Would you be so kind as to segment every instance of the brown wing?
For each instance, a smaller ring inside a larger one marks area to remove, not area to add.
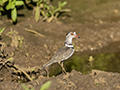
[[[72,54],[74,50],[69,48],[70,47],[63,46],[51,59],[50,61],[55,62],[56,61],[60,61],[66,59],[68,58],[66,57],[68,57]]]
[[[47,63],[43,65],[45,67],[57,62],[60,61],[64,60],[68,58],[73,54],[74,50],[74,49],[64,46],[51,58],[51,60],[47,62]]]

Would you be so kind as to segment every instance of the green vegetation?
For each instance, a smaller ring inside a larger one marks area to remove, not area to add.
[[[50,87],[51,81],[47,81],[46,83],[41,86],[40,90],[46,90]],[[34,88],[30,89],[24,84],[22,84],[23,89],[26,90],[36,90]]]
[[[33,8],[34,13],[36,22],[38,22],[40,20],[50,22],[57,18],[60,14],[62,12],[66,12],[70,10],[66,9],[62,9],[67,3],[66,1],[62,3],[59,1],[58,3],[58,7],[54,7],[54,6],[50,4],[50,0],[24,0],[26,1],[22,0],[0,0],[0,16],[1,16],[3,11],[4,12],[10,11],[10,14],[13,22],[16,22],[17,18],[17,7],[20,6],[31,6],[29,7]],[[32,13],[31,14],[32,16]]]
[[[5,29],[5,28],[4,26],[1,30],[0,28],[0,36],[2,33]]]
[[[12,29],[11,27],[11,31],[6,34],[11,38],[12,38],[12,46],[14,46],[18,49],[21,47],[24,41],[24,37],[23,36],[19,36],[17,31]]]
[[[110,71],[108,70],[112,71],[110,70],[114,71],[114,70],[112,66],[113,63],[111,63],[113,59],[114,61],[114,58],[117,62],[117,58],[115,58],[115,54],[114,53],[102,54],[101,52],[101,54],[90,56],[82,55],[84,56],[75,55],[71,58],[72,59],[68,61],[70,62],[66,62],[66,66],[68,70],[66,71],[70,71],[73,70],[73,69],[81,72],[85,74],[91,73],[89,72],[93,69],[96,69],[106,71]],[[120,67],[115,67],[118,68]]]
[[[68,60],[64,61],[64,68],[65,68],[67,72],[71,72],[73,70],[79,71],[83,73],[83,74],[87,74],[91,72],[91,70],[95,69],[104,71],[119,72],[120,72],[120,67],[119,62],[120,64],[120,58],[119,60],[120,56],[120,52],[116,52],[118,53],[102,53],[95,55],[89,55],[91,56],[87,55],[82,55],[76,54]],[[61,73],[61,67],[58,65],[56,65],[56,68],[51,68],[50,72],[50,76],[57,75],[60,73]]]
[[[14,23],[15,21],[16,23],[17,17],[17,11],[16,6],[20,6],[25,4],[24,3],[22,0],[0,0],[0,11],[4,11],[4,6],[6,10],[10,10],[11,12],[11,17]],[[1,12],[0,14],[1,16]]]
[[[22,84],[23,89],[26,90],[34,90],[34,88],[31,89],[27,88],[28,87],[24,84]]]
[[[51,83],[51,81],[47,81],[46,83],[41,86],[40,90],[45,90],[49,88]]]
[[[35,15],[35,19],[37,23],[39,19],[42,19],[43,21],[46,20],[47,22],[51,22],[53,20],[57,18],[60,13],[60,12],[69,11],[65,9],[62,10],[62,8],[68,3],[66,1],[62,3],[59,1],[58,4],[58,8],[51,5],[49,0],[38,0],[37,5],[35,8],[35,13],[34,11]]]

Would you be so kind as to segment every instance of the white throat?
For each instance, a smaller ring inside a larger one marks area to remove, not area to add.
[[[72,44],[72,37],[67,37],[65,41],[66,44]]]

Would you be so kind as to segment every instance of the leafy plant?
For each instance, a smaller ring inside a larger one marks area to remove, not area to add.
[[[23,89],[26,90],[34,90],[34,88],[31,89],[27,88],[28,87],[24,84],[22,84]]]
[[[47,90],[49,87],[51,83],[51,81],[47,81],[46,83],[41,86],[40,90]],[[23,89],[26,90],[35,90],[33,87],[32,89],[26,88],[28,87],[24,84],[22,84]]]
[[[51,81],[47,81],[46,83],[41,86],[40,90],[44,90],[48,89],[51,83]]]
[[[17,18],[17,6],[19,6],[24,5],[24,2],[26,3],[25,5],[28,6],[30,6],[34,8],[33,12],[34,10],[34,13],[36,22],[38,22],[40,20],[50,22],[54,20],[59,16],[61,12],[67,12],[71,10],[67,9],[62,9],[67,3],[65,0],[62,4],[59,0],[58,5],[58,7],[56,7],[50,4],[50,0],[0,0],[0,15],[2,14],[1,12],[7,10],[7,11],[10,10],[12,20],[14,21],[12,22],[16,22]]]
[[[19,43],[18,47],[20,48],[23,43],[24,38],[22,37],[18,37]]]
[[[11,10],[11,17],[14,23],[15,21],[16,23],[17,17],[17,11],[16,6],[20,6],[25,4],[24,3],[23,0],[0,0],[0,14],[1,16],[1,12],[4,11],[4,6],[6,10]]]
[[[4,26],[1,30],[0,28],[0,36],[1,34],[5,29],[5,28]]]
[[[0,17],[2,15],[1,12],[2,11],[4,11],[3,7],[4,3],[8,0],[0,0]]]
[[[14,23],[15,21],[16,23],[17,17],[17,13],[16,6],[24,5],[24,2],[21,0],[22,1],[12,0],[8,0],[8,3],[6,7],[6,10],[11,10],[11,17]]]
[[[66,9],[61,9],[68,3],[66,1],[62,3],[59,1],[58,4],[58,8],[51,5],[49,0],[38,0],[37,5],[34,10],[35,18],[36,22],[38,22],[38,20],[42,19],[43,21],[47,20],[45,21],[50,22],[57,18],[60,14],[62,12],[66,12],[70,10]]]

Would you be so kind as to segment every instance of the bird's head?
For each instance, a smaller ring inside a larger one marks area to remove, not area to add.
[[[72,31],[66,34],[66,38],[76,38],[74,37],[79,38],[81,38],[75,34],[77,33]]]

